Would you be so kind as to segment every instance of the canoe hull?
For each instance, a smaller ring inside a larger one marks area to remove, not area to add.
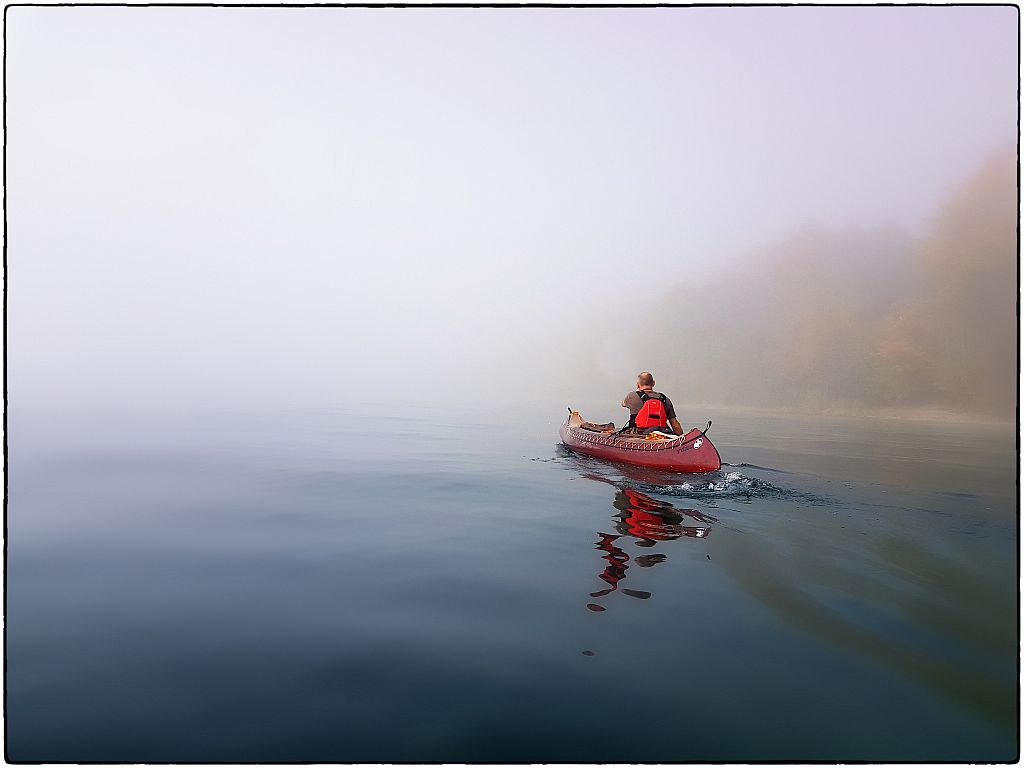
[[[575,423],[576,418],[561,425],[560,436],[564,445],[576,452],[597,458],[679,473],[699,473],[720,470],[722,461],[717,450],[710,440],[696,428],[686,434],[683,440],[662,441],[648,440],[629,440],[612,435],[607,435],[583,429]]]

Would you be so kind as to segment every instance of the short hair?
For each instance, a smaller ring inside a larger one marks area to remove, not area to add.
[[[654,386],[655,382],[653,375],[649,372],[644,371],[638,374],[638,380],[641,386]]]

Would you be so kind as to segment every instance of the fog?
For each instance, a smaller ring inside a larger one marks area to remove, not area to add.
[[[691,400],[703,403],[797,408],[814,412],[905,414],[946,418],[953,414],[1009,420],[1014,418],[1017,389],[1016,277],[1017,208],[1016,154],[1009,149],[994,154],[942,204],[923,236],[915,238],[892,226],[835,229],[807,225],[756,252],[733,269],[703,284],[685,282],[642,306],[661,317],[655,327],[639,333],[615,320],[590,337],[579,382],[610,380],[617,369],[639,367],[644,360],[659,359],[663,378]]]
[[[1016,260],[1017,8],[937,6],[906,8],[373,9],[16,7],[7,9],[7,145],[8,385],[11,410],[358,404],[386,396],[414,404],[468,399],[498,408],[527,403],[560,412],[568,402],[618,401],[640,369],[651,369],[679,406],[693,402],[811,409],[938,408],[1012,418],[1016,381]]]

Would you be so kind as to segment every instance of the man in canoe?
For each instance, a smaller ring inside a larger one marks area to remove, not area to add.
[[[656,430],[667,433],[671,430],[677,435],[682,435],[683,431],[677,419],[673,404],[666,395],[654,391],[655,379],[651,373],[645,371],[638,375],[635,391],[629,393],[622,401],[621,406],[629,409],[630,415],[629,423],[624,431],[633,431],[643,434],[647,434]]]

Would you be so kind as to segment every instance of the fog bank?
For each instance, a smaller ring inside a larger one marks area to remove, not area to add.
[[[599,382],[610,391],[624,388],[616,370],[651,367],[676,397],[704,403],[801,408],[809,411],[928,408],[1013,419],[1016,400],[1017,198],[1015,153],[1009,149],[993,154],[942,203],[923,237],[915,238],[890,227],[833,230],[807,226],[739,261],[722,278],[695,287],[682,282],[677,288],[640,305],[649,311],[652,322],[607,321],[602,334],[588,334],[570,368],[584,370],[577,386]],[[623,306],[624,317],[635,317],[635,310]]]
[[[529,403],[560,410],[568,402],[620,397],[639,368],[650,368],[677,399],[806,407],[944,404],[1005,412],[1013,340],[1013,240],[1006,208],[1014,157],[1003,154],[957,193],[952,190],[1016,135],[1017,44],[1015,7],[892,8],[377,9],[17,7],[7,9],[8,389],[12,410],[174,409],[359,404],[381,397],[417,404],[465,399],[497,408]]]

